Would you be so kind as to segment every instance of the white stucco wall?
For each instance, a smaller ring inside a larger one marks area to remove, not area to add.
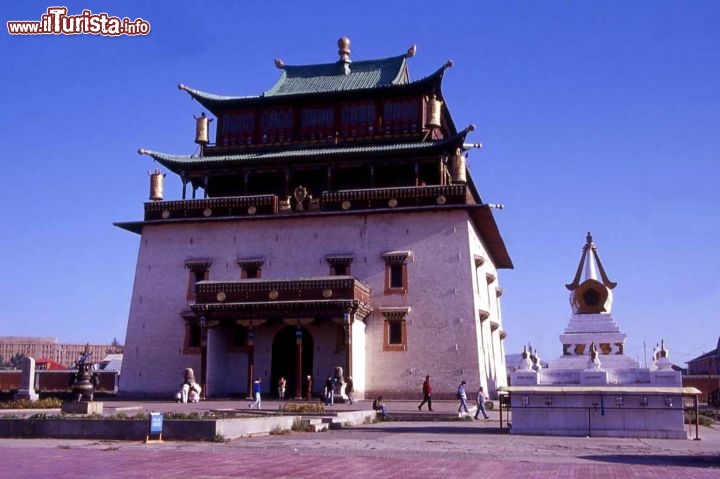
[[[201,258],[212,259],[208,279],[224,281],[240,280],[237,258],[264,257],[262,279],[294,279],[328,275],[327,254],[353,254],[351,274],[371,287],[373,312],[362,326],[353,327],[353,375],[357,390],[394,396],[420,396],[420,387],[426,374],[433,376],[435,395],[452,396],[459,380],[467,379],[472,390],[481,384],[494,391],[496,379],[505,382],[504,356],[493,343],[488,320],[501,322],[494,292],[498,281],[491,284],[490,300],[476,293],[474,254],[487,258],[482,270],[498,276],[490,258],[463,210],[398,214],[349,215],[326,217],[287,217],[250,221],[223,221],[145,226],[142,236],[128,324],[121,393],[162,395],[176,390],[184,367],[193,367],[199,377],[200,355],[182,355],[185,328],[180,313],[188,307],[186,298],[189,273],[184,261]],[[247,361],[244,354],[223,352],[218,338],[209,339],[209,366],[208,381],[218,381],[207,390],[231,393],[245,390]],[[306,327],[314,338],[314,382],[316,391],[335,365],[344,365],[344,352],[335,352],[335,331],[316,322]],[[385,265],[382,253],[399,250],[413,253],[408,265],[408,294],[384,295]],[[407,307],[407,351],[383,351],[383,307]],[[255,331],[255,374],[270,378],[273,335],[286,325],[267,323]],[[480,325],[477,309],[489,310],[492,316]],[[483,342],[478,340],[483,327]]]

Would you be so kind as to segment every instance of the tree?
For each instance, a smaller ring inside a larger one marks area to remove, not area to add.
[[[107,352],[110,353],[122,353],[124,348],[124,346],[114,337],[111,343],[110,347]]]
[[[22,369],[22,362],[25,357],[26,357],[24,353],[18,352],[14,354],[14,356],[10,358],[9,363],[8,365],[13,369]]]

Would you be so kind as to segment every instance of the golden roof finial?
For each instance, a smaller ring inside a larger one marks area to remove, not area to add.
[[[413,44],[407,51],[406,56],[409,58],[413,57],[416,54],[417,48],[416,44]]]
[[[278,58],[277,57],[274,61],[275,65],[278,69],[284,69],[285,67],[285,65],[282,59]]]
[[[351,54],[350,45],[350,38],[344,36],[339,39],[337,44],[339,48],[338,53],[340,56],[340,60],[346,62],[350,62],[350,52]]]

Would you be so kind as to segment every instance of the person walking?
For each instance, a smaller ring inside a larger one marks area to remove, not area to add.
[[[332,377],[328,376],[327,380],[325,382],[325,391],[324,389],[325,397],[325,405],[334,405],[334,386]]]
[[[433,411],[432,406],[432,401],[431,397],[432,393],[432,387],[430,381],[430,375],[427,375],[423,383],[422,387],[423,399],[419,406],[418,405],[418,410],[422,411],[422,407],[426,402],[428,405],[428,410],[432,412]]]
[[[260,410],[261,408],[261,378],[259,377],[253,382],[253,391],[254,401],[248,407],[252,409],[254,407]]]
[[[485,408],[486,397],[482,386],[480,386],[476,397],[477,406],[477,410],[474,416],[474,419],[477,420],[479,419],[479,415],[481,412],[486,420],[490,418],[488,415]]]
[[[349,404],[352,405],[353,403],[354,384],[352,378],[352,376],[348,376],[346,383],[345,390],[345,392],[348,398]]]
[[[458,409],[458,413],[464,410],[465,413],[469,413],[467,405],[467,396],[465,388],[466,382],[465,380],[462,380],[457,390],[456,396],[460,400],[460,404]]]

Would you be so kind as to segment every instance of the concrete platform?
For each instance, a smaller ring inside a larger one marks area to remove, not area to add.
[[[339,428],[327,427],[324,432],[292,432],[244,437],[221,443],[172,441],[163,434],[163,444],[143,444],[142,440],[126,441],[87,439],[0,439],[4,467],[0,477],[38,478],[81,475],[92,469],[102,478],[189,477],[233,478],[238,477],[269,478],[281,477],[343,479],[378,477],[398,478],[477,477],[491,478],[522,477],[562,478],[613,477],[636,478],[669,477],[720,478],[720,429],[700,427],[700,441],[620,438],[576,438],[509,435],[500,429],[497,409],[489,411],[491,420],[458,419],[456,401],[433,401],[434,413],[417,411],[418,401],[386,401],[393,420]],[[123,411],[160,411],[195,412],[247,409],[248,400],[215,400],[192,404],[176,404],[170,401],[105,401],[105,415]],[[264,410],[251,412],[256,418],[272,418],[281,403],[263,400]],[[329,406],[329,410],[340,412],[369,410],[370,401],[359,401],[352,405]]]

